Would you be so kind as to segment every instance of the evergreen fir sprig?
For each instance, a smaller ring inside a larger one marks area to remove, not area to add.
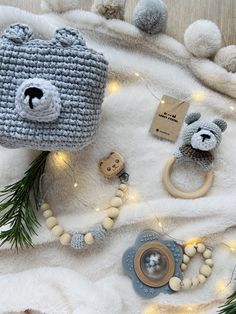
[[[6,227],[6,230],[0,231],[0,246],[6,242],[10,242],[11,247],[20,248],[26,248],[32,246],[32,235],[36,233],[36,229],[39,225],[35,212],[38,208],[40,178],[44,171],[47,157],[50,152],[42,152],[30,165],[28,169],[25,173],[22,179],[12,184],[5,187],[0,193],[0,227]]]
[[[236,312],[236,290],[232,295],[228,297],[225,303],[226,304],[223,304],[220,308],[219,314],[235,314]]]

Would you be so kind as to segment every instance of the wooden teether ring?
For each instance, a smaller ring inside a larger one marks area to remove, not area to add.
[[[162,180],[165,188],[171,195],[177,198],[188,199],[193,199],[201,197],[207,194],[211,187],[213,183],[214,178],[214,174],[212,170],[206,172],[205,179],[203,184],[198,190],[191,192],[186,192],[179,189],[172,183],[171,179],[171,175],[173,168],[174,165],[176,161],[176,157],[174,155],[172,158],[167,161],[163,170]]]

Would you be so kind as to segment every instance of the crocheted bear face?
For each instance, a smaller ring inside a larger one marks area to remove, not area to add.
[[[210,151],[218,147],[220,143],[222,138],[222,133],[227,129],[227,123],[222,119],[216,119],[211,122],[209,121],[200,120],[200,113],[191,113],[186,117],[186,121],[187,125],[183,132],[183,138],[184,144],[191,145],[195,149],[203,151]]]
[[[90,143],[94,136],[98,127],[106,81],[107,63],[102,54],[86,47],[85,42],[77,30],[64,28],[57,30],[53,38],[49,41],[37,39],[33,39],[32,31],[27,25],[16,24],[10,26],[3,34],[0,41],[0,144],[10,148],[25,147],[43,150],[78,150]]]

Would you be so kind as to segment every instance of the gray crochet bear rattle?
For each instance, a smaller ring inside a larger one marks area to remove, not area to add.
[[[58,29],[51,40],[34,39],[32,31],[27,25],[15,24],[8,27],[0,38],[0,144],[9,148],[25,147],[35,149],[52,151],[57,150],[79,150],[90,143],[97,131],[106,82],[107,68],[107,62],[101,54],[87,47],[85,42],[78,30],[67,28]]]
[[[227,129],[227,124],[224,120],[219,118],[214,120],[211,122],[200,119],[201,115],[200,113],[192,113],[187,116],[185,121],[187,125],[183,131],[183,141],[184,143],[178,150],[175,154],[177,161],[193,161],[200,165],[203,171],[207,171],[211,170],[214,158],[212,152],[218,147],[220,143],[222,138],[222,133]]]

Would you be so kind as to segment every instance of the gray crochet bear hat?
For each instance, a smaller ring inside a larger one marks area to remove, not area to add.
[[[106,83],[107,63],[102,54],[88,48],[80,33],[76,30],[64,28],[57,30],[53,38],[49,41],[33,38],[32,30],[26,25],[14,24],[5,30],[0,40],[0,144],[9,148],[24,147],[41,150],[79,150],[91,142],[97,130],[99,121]]]
[[[183,131],[183,144],[178,150],[175,155],[178,161],[187,161],[191,160],[197,162],[201,166],[204,171],[208,171],[212,168],[213,158],[212,152],[220,145],[222,138],[222,132],[226,131],[227,125],[226,121],[220,118],[215,119],[212,121],[206,121],[201,118],[201,113],[191,113],[187,116],[185,121],[187,125]]]

